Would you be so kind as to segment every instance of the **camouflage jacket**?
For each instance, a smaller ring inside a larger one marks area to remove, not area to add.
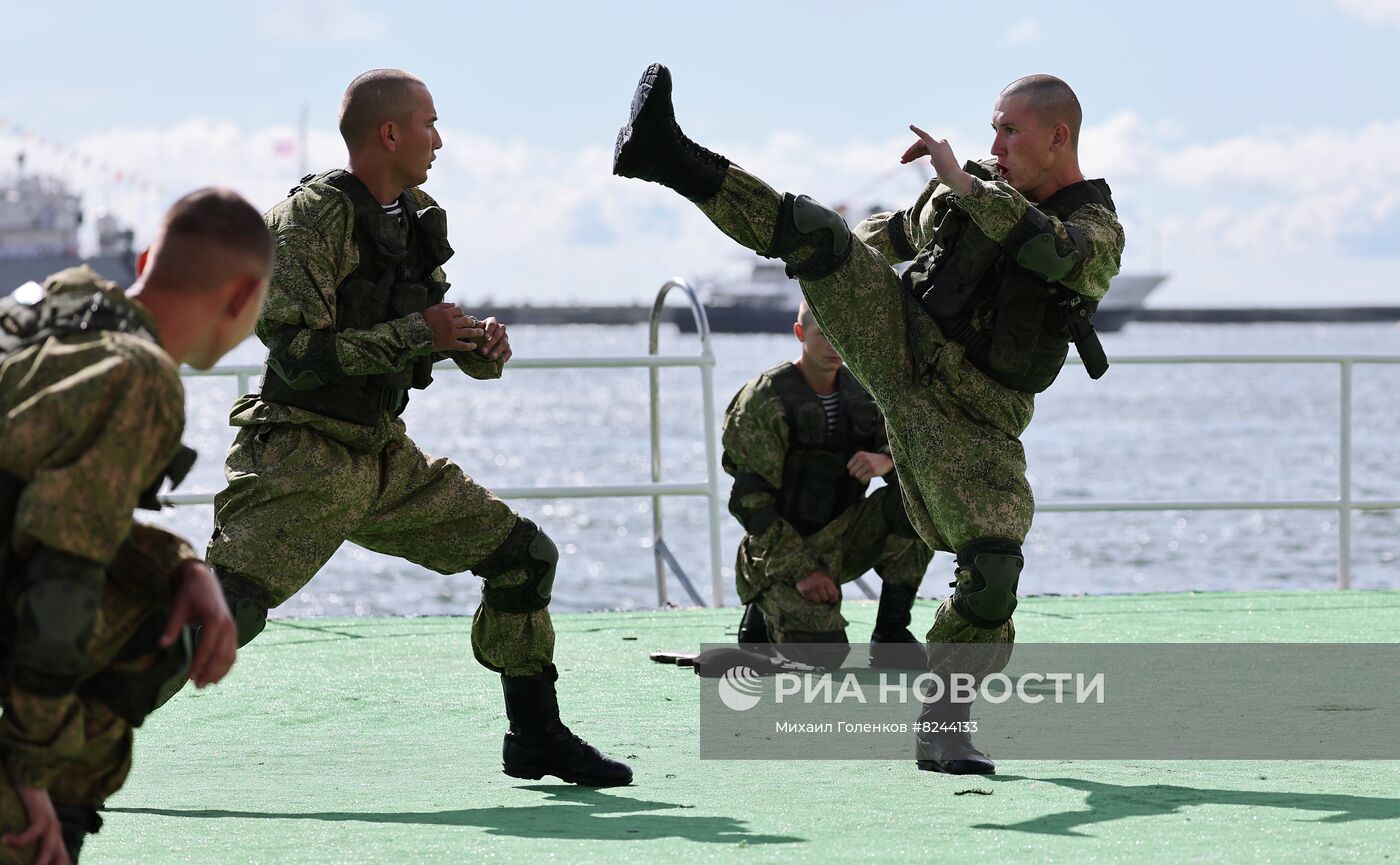
[[[775,490],[782,488],[784,468],[789,449],[790,430],[783,403],[769,376],[765,374],[747,382],[731,402],[726,412],[722,425],[723,469],[732,476],[748,473],[759,476]],[[746,553],[764,561],[764,572],[769,580],[794,583],[818,569],[827,570],[829,566],[793,526],[780,517],[761,533],[746,536]],[[755,491],[744,494],[742,504],[746,509],[755,510],[770,506],[777,507],[777,498],[772,492]],[[890,450],[882,420],[877,426],[875,451],[888,455]]]
[[[184,397],[177,366],[159,346],[134,334],[106,332],[51,338],[4,359],[0,366],[0,468],[24,484],[16,505],[12,536],[17,553],[24,556],[37,544],[110,565],[124,572],[118,588],[110,580],[105,591],[124,591],[156,609],[169,606],[169,576],[180,562],[199,557],[188,543],[164,530],[135,523],[132,514],[141,493],[159,478],[175,454],[184,426]],[[2,683],[3,714],[0,718],[0,751],[11,780],[28,786],[45,787],[84,746],[84,718],[77,697],[41,698]],[[123,298],[120,289],[84,267],[59,272],[45,283],[46,292],[104,290]],[[100,617],[89,648],[89,675],[98,671],[119,647],[108,646]],[[142,306],[122,298],[136,308],[154,333],[156,323]]]
[[[354,236],[354,208],[349,196],[326,183],[312,182],[302,186],[266,213],[265,220],[277,239],[277,262],[255,333],[268,346],[286,326],[305,328],[307,335],[293,339],[292,350],[309,343],[309,331],[336,331],[337,289],[358,268],[360,255]],[[336,332],[335,351],[341,370],[349,375],[371,375],[398,370],[417,358],[433,354],[435,359],[450,358],[465,374],[478,379],[500,378],[503,363],[475,352],[434,353],[432,332],[422,313],[415,313],[362,330],[349,329]],[[230,421],[235,426],[274,423],[302,423],[352,448],[373,451],[405,432],[402,419],[385,417],[373,428],[332,418],[298,408],[260,400],[257,395],[246,395],[234,404]],[[437,203],[417,187],[405,191],[409,205],[421,210]],[[446,281],[440,268],[434,278]]]
[[[1062,284],[1086,298],[1097,301],[1107,293],[1112,277],[1118,273],[1124,242],[1124,232],[1114,212],[1098,204],[1088,204],[1077,209],[1067,222],[1082,230],[1088,245],[1088,252],[1082,264],[1066,277]],[[890,235],[891,222],[898,218],[911,247],[917,251],[933,240],[935,226],[953,191],[935,178],[926,187],[910,208],[898,213],[877,213],[861,222],[855,229],[856,236],[877,250],[891,265],[904,261]],[[988,181],[974,177],[972,191],[959,199],[960,206],[990,240],[1000,243],[1033,204],[1004,180]],[[1058,241],[1073,246],[1062,221],[1047,215]]]

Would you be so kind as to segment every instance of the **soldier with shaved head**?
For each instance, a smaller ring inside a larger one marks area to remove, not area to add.
[[[272,239],[255,208],[229,189],[203,189],[179,199],[167,214],[127,293],[84,266],[51,275],[38,294],[0,301],[0,656],[0,834],[0,864],[76,862],[85,836],[101,826],[98,809],[124,782],[131,764],[132,729],[190,677],[199,688],[223,678],[236,656],[236,630],[216,577],[182,538],[132,520],[133,507],[160,508],[155,494],[167,476],[177,483],[190,468],[194,453],[179,445],[185,417],[179,363],[206,369],[250,333],[263,299],[275,252]],[[196,650],[191,639],[194,625],[203,630]]]
[[[1006,86],[992,109],[992,159],[960,165],[948,142],[911,126],[918,139],[903,153],[903,163],[928,155],[938,175],[911,206],[901,211],[876,214],[852,229],[833,211],[806,197],[782,193],[683,135],[673,115],[670,71],[655,63],[642,76],[615,148],[614,174],[661,183],[688,198],[723,232],[749,249],[786,262],[788,274],[798,279],[821,329],[885,414],[894,461],[909,518],[929,547],[957,555],[952,594],[939,609],[928,635],[930,668],[936,673],[964,672],[981,676],[999,670],[1009,657],[1025,541],[1034,510],[1020,437],[1031,419],[1035,395],[1051,386],[1074,341],[1090,375],[1097,378],[1108,366],[1091,325],[1092,314],[1118,270],[1124,238],[1106,182],[1084,178],[1077,151],[1082,112],[1073,91],[1055,76],[1033,74]],[[990,773],[995,766],[968,736],[970,704],[939,700],[924,707],[918,767],[952,773]],[[990,644],[986,655],[959,650],[959,644]],[[900,275],[892,267],[910,261]]]
[[[265,216],[278,241],[278,263],[256,333],[269,349],[261,389],[236,402],[230,422],[240,429],[226,461],[227,488],[215,497],[215,528],[208,552],[235,613],[242,645],[262,631],[268,613],[305,586],[345,541],[405,559],[446,575],[470,571],[485,581],[471,631],[475,659],[501,676],[508,725],[502,767],[511,776],[533,779],[549,774],[574,783],[599,786],[628,784],[633,773],[574,735],[559,717],[549,604],[559,551],[537,524],[518,515],[450,460],[428,456],[409,437],[401,416],[412,392],[432,383],[434,362],[449,358],[472,379],[498,379],[511,355],[506,328],[492,317],[477,319],[443,298],[448,287],[442,266],[452,255],[444,210],[422,189],[441,144],[433,95],[419,78],[400,69],[375,69],[354,78],[341,101],[339,127],[348,151],[348,167],[309,175]]]

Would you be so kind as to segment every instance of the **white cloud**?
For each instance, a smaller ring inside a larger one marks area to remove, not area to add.
[[[1041,33],[1038,21],[1033,17],[1024,17],[1007,30],[1003,36],[1004,43],[1011,46],[1019,46],[1026,45],[1040,41]]]
[[[1185,285],[1214,284],[1218,272],[1262,274],[1272,261],[1327,261],[1342,269],[1362,258],[1400,255],[1400,241],[1384,236],[1400,214],[1400,166],[1383,157],[1400,137],[1400,120],[1373,122],[1358,129],[1268,130],[1206,143],[1174,144],[1134,114],[1124,113],[1083,131],[1083,163],[1089,174],[1106,176],[1114,187],[1120,210],[1131,216],[1133,227],[1159,239],[1165,248],[1164,265],[1178,272],[1171,293],[1186,291]],[[1311,290],[1298,275],[1290,281],[1286,272],[1281,285],[1265,286],[1237,280],[1235,294],[1293,291],[1297,303]],[[1152,245],[1130,236],[1125,261],[1136,267],[1145,266]],[[1372,298],[1393,286],[1382,285],[1367,265],[1366,285],[1350,286]]]
[[[1338,302],[1394,302],[1397,240],[1388,235],[1400,221],[1400,165],[1384,158],[1400,135],[1400,120],[1380,121],[1355,129],[1265,131],[1209,142],[1184,143],[1166,125],[1126,111],[1084,130],[1082,156],[1087,173],[1110,179],[1129,237],[1125,268],[1139,271],[1153,264],[1160,244],[1161,262],[1172,274],[1159,303],[1316,303],[1317,281],[1327,276],[1343,294]],[[448,266],[454,298],[466,301],[647,301],[666,278],[746,269],[753,259],[720,233],[689,203],[654,185],[610,176],[611,143],[578,150],[448,128],[427,188],[447,209],[456,256]],[[107,174],[42,148],[26,145],[32,170],[61,175],[84,193],[88,212],[107,207],[132,224],[144,240],[172,198],[201,184],[234,186],[263,210],[282,198],[298,178],[298,156],[278,154],[277,144],[294,139],[290,126],[245,130],[227,121],[196,118],[166,128],[116,129],[74,143],[74,150],[106,160]],[[808,194],[828,204],[849,203],[855,217],[873,203],[896,208],[911,202],[927,177],[927,166],[898,166],[907,136],[823,144],[794,133],[779,133],[757,146],[705,141],[782,190]],[[333,130],[311,134],[307,164],[314,171],[344,164],[343,146]],[[984,135],[942,129],[964,159],[984,156]],[[110,166],[164,184],[165,196],[113,180]],[[0,165],[11,164],[22,139],[0,138]]]
[[[261,12],[257,21],[264,36],[274,39],[298,42],[331,42],[367,41],[383,36],[387,31],[387,18],[383,14],[365,11],[349,0],[280,0]]]
[[[1400,0],[1335,0],[1337,6],[1344,11],[1358,16],[1369,23],[1378,24],[1400,25]]]

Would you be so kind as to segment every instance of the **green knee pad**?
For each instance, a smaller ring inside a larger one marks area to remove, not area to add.
[[[270,605],[267,591],[260,585],[248,577],[218,565],[214,567],[236,625],[238,646],[243,647],[261,633],[265,626]]]
[[[835,272],[851,254],[852,239],[850,230],[841,215],[804,195],[796,196],[785,192],[773,238],[763,256],[788,261],[787,274],[793,278],[809,280],[821,279]],[[795,264],[789,258],[797,258]]]
[[[958,551],[955,588],[952,599],[955,610],[973,624],[983,628],[997,628],[1009,621],[1018,603],[1016,595],[1019,579],[1024,563],[1020,545],[1010,540],[997,538],[983,538],[969,542]]]
[[[529,613],[546,607],[550,600],[559,556],[557,548],[550,538],[529,519],[520,518],[503,543],[484,560],[470,570],[487,581],[483,591],[483,603],[494,610],[510,613]],[[491,580],[516,570],[524,570],[528,577],[520,585],[508,587],[493,586]]]
[[[73,692],[85,667],[88,647],[99,612],[106,575],[104,567],[100,563],[38,545],[29,557],[19,578],[14,634],[10,639],[10,676],[12,681],[30,693],[53,697]]]

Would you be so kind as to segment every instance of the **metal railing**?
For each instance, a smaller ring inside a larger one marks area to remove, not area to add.
[[[658,605],[668,604],[666,573],[668,566],[692,601],[704,607],[705,601],[664,540],[662,498],[673,496],[699,496],[707,498],[711,577],[711,603],[723,606],[724,594],[721,565],[721,497],[713,381],[715,361],[707,315],[691,286],[678,277],[662,285],[651,310],[647,356],[521,358],[510,361],[512,370],[575,368],[648,368],[650,383],[651,483],[495,488],[492,492],[505,499],[553,499],[614,497],[651,498],[653,503],[653,549]],[[1133,512],[1231,510],[1330,510],[1338,513],[1339,543],[1338,589],[1351,587],[1351,531],[1353,511],[1400,510],[1400,500],[1356,500],[1351,487],[1353,368],[1365,364],[1400,364],[1400,356],[1245,354],[1237,355],[1147,355],[1114,357],[1114,365],[1337,365],[1340,375],[1340,440],[1338,497],[1327,499],[1195,500],[1098,500],[1037,502],[1037,513]],[[662,482],[659,375],[661,368],[698,367],[701,373],[707,474],[703,482]],[[687,297],[701,343],[699,356],[658,356],[659,328],[666,298],[673,289],[680,289]],[[240,393],[250,392],[252,380],[263,373],[262,366],[226,366],[204,371],[185,369],[182,374],[189,377],[236,376]],[[171,505],[212,504],[213,494],[173,494],[161,497]],[[856,586],[871,599],[877,594],[860,580]],[[454,369],[448,361],[438,367]],[[1072,354],[1069,363],[1080,363]]]
[[[1215,501],[1199,500],[1104,501],[1053,501],[1036,504],[1036,512],[1092,512],[1202,510],[1332,510],[1338,512],[1339,552],[1338,588],[1346,589],[1351,587],[1351,518],[1354,511],[1400,509],[1400,500],[1357,501],[1352,495],[1351,483],[1352,403],[1353,367],[1362,364],[1400,365],[1400,356],[1374,355],[1260,355],[1206,355],[1190,356],[1150,355],[1115,357],[1112,362],[1119,365],[1158,365],[1243,364],[1254,365],[1321,364],[1338,365],[1340,373],[1340,440],[1338,497],[1332,499],[1246,500]]]
[[[708,318],[693,288],[679,277],[668,280],[659,291],[651,311],[649,349],[646,356],[517,358],[510,361],[511,370],[631,368],[648,368],[650,379],[651,483],[637,484],[609,484],[492,488],[492,492],[503,499],[651,498],[653,502],[653,555],[655,560],[658,606],[668,604],[665,570],[668,565],[695,604],[705,606],[704,600],[665,542],[662,529],[662,498],[670,496],[700,496],[708,498],[712,603],[717,606],[724,604],[721,561],[719,461],[716,436],[713,385],[714,356]],[[703,425],[708,470],[705,482],[663,482],[660,446],[659,369],[673,367],[697,367],[701,372],[703,397]],[[659,329],[666,296],[677,288],[687,297],[701,343],[699,356],[658,355]],[[231,365],[204,370],[182,369],[182,377],[236,377],[240,394],[250,393],[253,380],[264,372],[261,365]],[[213,493],[175,493],[161,496],[163,502],[173,505],[213,504]],[[443,361],[436,368],[456,370],[451,361]]]

